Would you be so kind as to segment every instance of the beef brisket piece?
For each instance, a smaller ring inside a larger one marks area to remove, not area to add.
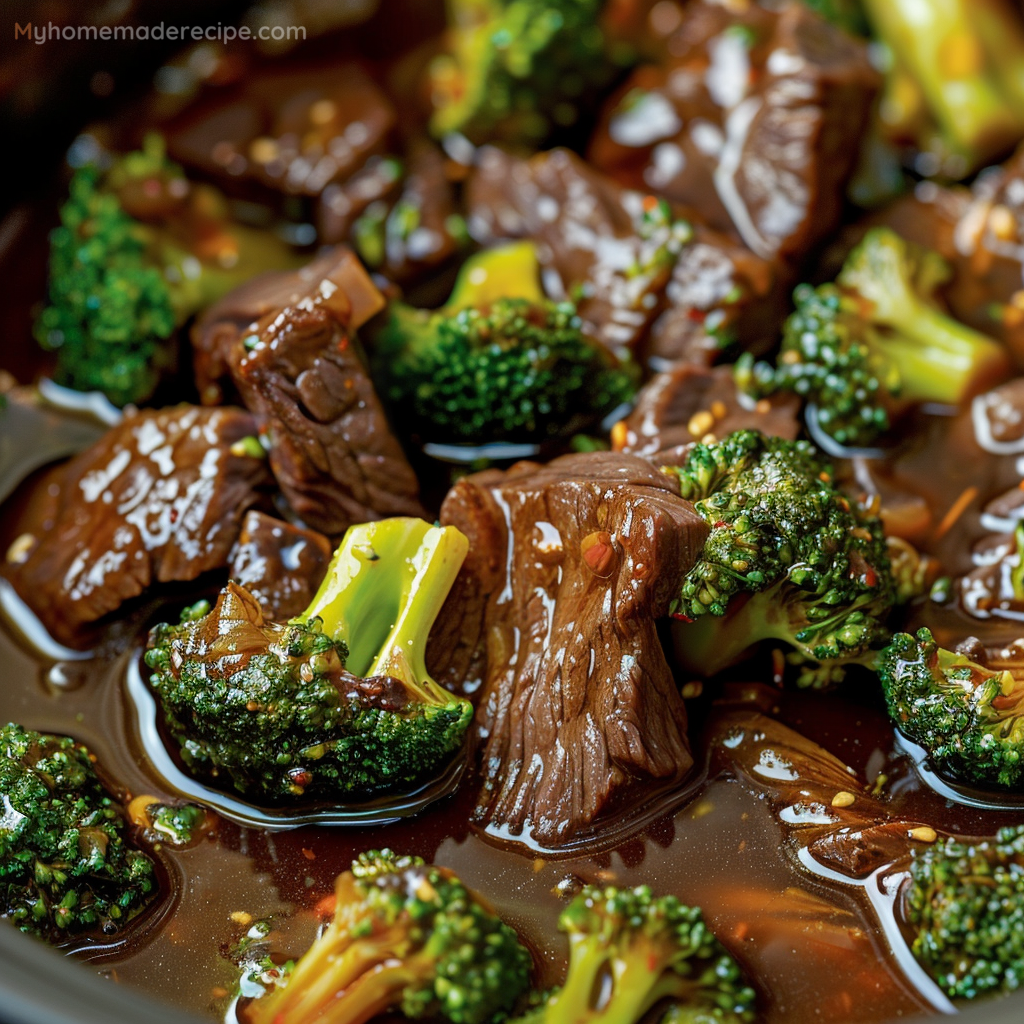
[[[661,358],[673,361],[703,349],[699,357],[708,363],[720,349],[723,335],[734,336],[746,347],[761,348],[772,340],[784,314],[787,287],[772,264],[754,255],[737,241],[702,226],[699,216],[683,208],[669,210],[671,218],[689,223],[688,240],[672,255],[663,247],[664,230],[651,226],[652,216],[664,209],[642,192],[624,189],[566,150],[558,149],[523,160],[493,148],[484,148],[467,187],[468,224],[471,235],[485,246],[504,239],[529,238],[538,243],[545,289],[553,298],[574,298],[589,333],[611,349],[637,348],[654,325],[651,350]]]
[[[259,601],[266,620],[284,621],[299,615],[310,603],[326,573],[331,554],[331,545],[324,535],[279,520],[256,510],[251,510],[245,517],[239,537],[231,556],[230,577]]]
[[[795,439],[800,431],[800,398],[792,394],[779,394],[754,402],[741,396],[737,390],[731,366],[722,366],[710,369],[692,364],[684,363],[667,372],[657,374],[639,391],[636,404],[630,415],[612,430],[612,440],[614,449],[649,456],[662,450],[701,441],[709,433],[720,439],[737,430],[754,428],[767,436]]]
[[[798,260],[835,229],[842,214],[845,186],[858,152],[849,142],[862,134],[880,78],[869,62],[865,46],[798,3],[784,4],[776,13],[756,4],[737,7],[695,0],[668,41],[664,63],[639,67],[610,101],[588,150],[591,162],[627,187],[646,189],[699,210],[710,227],[735,234],[759,257]]]
[[[228,363],[235,387],[269,439],[271,467],[292,509],[309,527],[336,536],[352,524],[389,516],[422,514],[416,477],[390,428],[350,331],[383,306],[384,300],[350,250],[339,249],[331,266],[319,260],[313,266],[324,270],[300,280],[278,276],[267,280],[274,301],[285,300],[285,304],[268,308],[257,285],[248,285],[219,304],[223,319],[205,316],[200,329],[210,340],[211,359]],[[258,320],[244,327],[241,311],[265,308]]]
[[[564,456],[545,466],[524,462],[503,473],[492,471],[463,479],[452,489],[442,507],[441,522],[458,526],[470,538],[470,553],[463,573],[473,577],[473,601],[462,607],[464,619],[477,621],[463,633],[482,637],[486,653],[486,675],[477,713],[483,748],[484,780],[475,819],[506,837],[524,835],[545,847],[562,847],[616,814],[634,810],[652,790],[677,784],[693,766],[686,736],[686,710],[658,639],[656,625],[701,550],[708,528],[665,476],[639,457],[605,452]]]
[[[247,508],[259,502],[272,483],[266,460],[256,440],[257,424],[251,415],[239,409],[181,406],[129,415],[98,442],[65,465],[52,507],[41,519],[50,523],[23,561],[11,568],[11,579],[17,591],[56,638],[73,643],[82,628],[109,614],[156,582],[191,580],[209,570],[225,566]]]

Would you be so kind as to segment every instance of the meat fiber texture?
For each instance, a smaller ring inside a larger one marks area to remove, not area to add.
[[[247,509],[266,499],[272,482],[265,459],[238,442],[256,437],[257,425],[251,414],[231,407],[212,409],[184,405],[167,409],[134,413],[64,467],[53,507],[40,518],[45,526],[26,558],[12,569],[11,578],[16,590],[56,638],[73,643],[81,631],[157,583],[192,580],[207,571],[225,566]]]
[[[659,642],[656,625],[701,550],[708,528],[665,476],[641,458],[622,454],[567,455],[544,466],[522,462],[505,473],[490,471],[463,479],[450,492],[442,508],[441,523],[458,527],[470,538],[470,552],[453,599],[458,612],[432,638],[447,654],[448,675],[463,677],[482,655],[486,665],[476,718],[483,745],[484,782],[476,811],[476,821],[506,838],[522,837],[549,849],[576,842],[613,816],[635,812],[653,792],[671,787],[685,777],[693,764],[686,736],[686,709]]]

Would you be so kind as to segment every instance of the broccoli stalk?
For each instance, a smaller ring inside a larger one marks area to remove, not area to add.
[[[51,233],[49,300],[34,329],[40,345],[57,353],[56,380],[76,390],[101,390],[116,405],[142,401],[153,393],[162,372],[174,365],[173,334],[194,313],[262,270],[290,266],[297,258],[273,235],[229,223],[223,198],[208,186],[192,186],[177,166],[166,160],[162,138],[150,135],[143,150],[119,157],[105,174],[92,164],[79,169],[71,180],[68,200],[61,210],[61,225]]]
[[[430,678],[424,662],[429,631],[464,559],[469,543],[455,527],[438,528],[416,519],[396,518],[349,528],[333,558],[325,580],[306,613],[287,623],[264,622],[257,600],[237,584],[229,584],[212,610],[204,603],[186,611],[179,626],[161,625],[152,630],[146,661],[170,734],[179,744],[183,761],[193,772],[228,777],[238,790],[261,799],[293,801],[306,796],[359,799],[402,791],[443,771],[460,749],[473,712],[470,703],[449,693]]]
[[[929,761],[937,772],[975,784],[1018,787],[1024,778],[1024,652],[1017,644],[1000,651],[986,651],[980,660],[939,647],[931,632],[924,627],[914,636],[899,632],[879,655],[878,670],[890,716],[899,730],[926,750]]]
[[[668,999],[674,1002],[672,1021],[737,1023],[753,1021],[755,995],[741,970],[707,927],[699,909],[684,905],[673,896],[655,897],[646,886],[626,890],[586,886],[560,915],[559,927],[569,938],[569,966],[565,984],[550,997],[545,1006],[525,1017],[532,1024],[598,1024],[637,1024],[654,1006]]]
[[[902,894],[902,914],[913,930],[912,951],[919,962],[928,970],[949,997],[966,999],[1018,989],[1024,976],[1024,825],[1002,828],[994,838],[973,840],[951,837],[913,852],[909,880]]]
[[[775,367],[743,355],[735,367],[739,386],[756,398],[790,390],[814,403],[819,428],[841,445],[868,446],[887,430],[898,402],[960,404],[997,382],[1010,371],[1007,353],[997,342],[951,319],[937,304],[935,290],[948,279],[949,265],[936,253],[912,245],[887,228],[873,228],[849,256],[835,283],[813,288],[805,283],[794,291],[795,311],[786,321],[781,351]]]
[[[64,943],[75,933],[92,930],[112,935],[147,906],[158,889],[153,860],[128,844],[125,813],[103,788],[88,750],[70,738],[41,734],[10,723],[0,729],[0,791],[5,809],[0,836],[0,913],[17,928],[55,943]]]
[[[944,0],[922,4],[916,0],[864,0],[865,11],[876,33],[891,50],[898,65],[910,75],[939,129],[943,149],[963,158],[962,174],[1014,144],[1024,133],[1024,25],[1005,0]]]
[[[271,992],[250,1004],[244,1012],[248,1024],[361,1024],[393,1008],[411,1019],[438,1018],[457,1024],[484,1024],[511,1007],[527,985],[532,960],[514,932],[449,870],[427,865],[418,857],[399,857],[387,850],[362,854],[336,881],[334,917],[329,926]]]
[[[688,671],[711,675],[732,664],[763,639],[779,640],[796,648],[796,660],[806,664],[797,681],[801,686],[822,686],[841,677],[846,664],[874,662],[873,645],[889,637],[883,622],[896,600],[896,588],[880,520],[855,509],[835,485],[831,471],[808,442],[768,438],[753,430],[735,432],[719,443],[694,445],[682,466],[663,469],[678,480],[681,493],[711,528],[699,560],[687,575],[672,611],[680,621],[673,632],[677,656]]]
[[[540,289],[538,260],[532,244],[519,242],[480,253],[465,263],[447,304],[435,313],[393,302],[389,319],[375,341],[374,368],[397,417],[404,420],[412,431],[430,442],[532,442],[555,436],[566,437],[595,425],[598,419],[632,399],[637,385],[635,367],[618,361],[602,346],[584,336],[574,303],[548,301]]]
[[[430,85],[435,109],[430,130],[438,137],[457,131],[475,143],[496,140],[535,146],[543,141],[557,127],[565,128],[577,120],[582,107],[593,102],[596,92],[616,74],[605,37],[597,21],[605,0],[448,0],[450,50],[435,58],[430,68]]]

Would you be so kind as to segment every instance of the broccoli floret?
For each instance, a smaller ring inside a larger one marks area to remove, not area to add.
[[[69,738],[43,734],[9,723],[0,730],[0,791],[5,809],[0,835],[0,913],[21,930],[60,944],[76,933],[91,931],[113,934],[146,907],[158,889],[153,860],[128,843],[126,821],[122,809],[103,788],[87,749]]]
[[[571,1020],[575,1024],[636,1024],[660,1002],[671,1000],[675,1005],[664,1019],[681,1022],[737,1024],[754,1020],[755,995],[743,972],[707,927],[699,909],[683,905],[674,895],[655,897],[646,885],[630,890],[586,886],[560,915],[559,927],[569,938],[569,967],[565,982],[540,1010],[532,1011],[516,1024],[562,1024]]]
[[[173,333],[195,312],[261,270],[289,265],[295,258],[273,235],[228,224],[222,199],[208,187],[191,186],[179,168],[165,158],[162,137],[150,135],[143,150],[119,157],[105,173],[93,164],[82,167],[73,176],[59,226],[51,233],[49,303],[36,322],[35,333],[40,345],[57,353],[55,380],[76,390],[101,390],[117,406],[150,397],[164,371],[175,363]]]
[[[683,465],[663,470],[678,479],[681,493],[711,528],[699,560],[688,573],[673,608],[676,618],[684,620],[675,631],[677,654],[687,669],[710,676],[738,659],[760,640],[773,639],[792,645],[805,666],[797,682],[804,686],[822,686],[841,677],[845,664],[873,662],[872,647],[889,636],[882,623],[894,604],[896,591],[880,520],[856,509],[835,485],[831,470],[808,442],[765,437],[754,430],[737,431],[718,443],[694,445]]]
[[[974,783],[1018,787],[1024,779],[1024,660],[1018,647],[1012,646],[1002,651],[985,651],[984,665],[964,654],[940,648],[929,629],[923,628],[915,636],[899,632],[879,657],[878,670],[890,716],[900,731],[927,751],[929,761],[937,772]]]
[[[285,623],[265,622],[257,600],[234,582],[223,590],[213,611],[206,604],[187,610],[179,625],[158,625],[152,632],[145,662],[152,670],[151,683],[186,767],[199,775],[226,776],[239,791],[262,800],[293,802],[300,797],[359,799],[404,791],[439,774],[459,752],[472,715],[470,702],[453,696],[431,679],[424,664],[428,633],[465,557],[469,542],[455,527],[432,527],[418,519],[396,518],[350,527],[334,556],[323,584],[305,614]]]
[[[567,437],[596,424],[604,415],[633,399],[637,385],[636,369],[584,335],[574,303],[548,301],[539,290],[537,258],[531,243],[517,243],[479,254],[465,264],[447,305],[434,313],[393,302],[389,319],[375,341],[375,373],[398,418],[427,442],[536,441],[555,436]]]
[[[983,995],[1014,990],[1024,985],[1024,824],[1000,830],[995,838],[974,840],[951,837],[913,853],[909,880],[903,896],[903,915],[914,931],[913,954],[951,998],[971,999]]]
[[[206,811],[201,807],[191,804],[175,805],[154,803],[147,806],[145,811],[149,829],[163,842],[167,842],[174,846],[187,846],[192,844],[206,822]]]
[[[934,290],[949,277],[949,266],[938,254],[912,245],[887,228],[873,228],[849,256],[835,283],[814,288],[804,283],[794,291],[795,311],[786,321],[781,351],[775,368],[745,355],[736,363],[738,385],[758,398],[781,390],[794,392],[815,404],[818,428],[843,446],[868,446],[888,429],[895,402],[959,404],[1000,380],[1009,370],[1007,353],[997,342],[951,319],[937,304]]]
[[[334,917],[325,931],[270,993],[248,1005],[245,1014],[248,1024],[361,1024],[391,1009],[413,1019],[439,1019],[458,1024],[484,1024],[512,1006],[528,984],[532,958],[511,929],[449,870],[425,864],[419,857],[400,857],[385,849],[363,854],[336,880]]]
[[[919,147],[942,157],[956,157],[956,162],[946,161],[946,169],[958,178],[1014,145],[1024,133],[1024,27],[1019,14],[1007,0],[947,0],[925,3],[914,0],[863,0],[866,14],[879,39],[886,44],[895,59],[891,76],[900,76],[900,86],[889,91],[896,96],[911,88],[931,116],[911,126]],[[913,110],[915,102],[897,104]]]
[[[431,130],[438,137],[457,131],[475,143],[498,140],[535,147],[551,134],[576,122],[582,110],[594,102],[596,92],[611,81],[617,70],[612,45],[598,23],[604,0],[448,0],[449,27],[449,51],[435,58],[430,68],[430,85],[434,108]]]

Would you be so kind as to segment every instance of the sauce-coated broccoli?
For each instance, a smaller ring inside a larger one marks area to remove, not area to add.
[[[1024,825],[1001,829],[994,838],[979,839],[947,838],[923,849],[915,848],[910,865],[910,879],[903,896],[903,915],[914,931],[912,947],[915,956],[951,998],[972,999],[981,995],[1014,990],[1024,985]]]
[[[465,263],[448,303],[436,313],[393,303],[389,320],[376,339],[375,371],[398,417],[427,442],[462,442],[535,441],[588,429],[603,416],[632,399],[638,383],[634,368],[620,362],[602,346],[584,335],[574,303],[548,301],[539,290],[537,257],[531,244],[521,242],[480,253]]]
[[[1024,652],[1015,644],[1003,650],[984,651],[983,659],[940,648],[929,629],[923,628],[915,636],[899,632],[880,655],[878,669],[891,719],[904,734],[927,751],[929,761],[937,772],[974,783],[1018,787],[1024,779]]]
[[[592,103],[594,91],[609,83],[615,72],[609,43],[598,22],[605,0],[448,0],[450,50],[435,59],[430,70],[430,85],[435,110],[430,128],[438,137],[457,131],[474,142],[503,141],[527,145],[540,143],[556,129],[575,123],[583,105]]]
[[[428,1018],[459,1024],[486,1024],[511,1007],[528,984],[532,958],[511,929],[449,870],[425,864],[419,857],[400,856],[386,850],[363,853],[336,881],[334,917],[326,930],[268,994],[248,1005],[243,1014],[247,1024],[359,1024],[392,1009],[412,1019]]]
[[[57,352],[56,382],[81,391],[102,391],[117,406],[144,400],[153,393],[162,372],[175,363],[172,335],[192,314],[261,270],[288,266],[296,257],[270,233],[230,224],[221,197],[211,187],[191,185],[179,167],[166,159],[162,137],[150,134],[143,150],[118,157],[105,173],[90,163],[74,174],[59,225],[51,234],[49,300],[34,329],[40,345]]]
[[[78,932],[95,931],[111,935],[146,907],[158,889],[153,860],[128,843],[125,813],[101,785],[88,750],[70,738],[41,734],[10,723],[0,729],[0,791],[5,809],[0,827],[0,913],[17,928],[59,944]]]
[[[186,611],[180,624],[156,626],[145,659],[168,728],[188,768],[200,774],[227,777],[238,790],[260,800],[294,801],[301,797],[357,799],[403,791],[438,774],[460,750],[472,713],[471,704],[439,687],[426,672],[425,651],[429,631],[465,557],[469,542],[453,527],[432,527],[418,519],[396,518],[351,527],[334,555],[325,581],[305,614],[285,623],[265,622],[258,601],[236,583],[228,584],[211,611],[205,603]]]
[[[675,631],[677,654],[689,670],[710,676],[735,661],[760,640],[774,639],[793,646],[804,665],[798,681],[803,686],[821,686],[842,676],[844,664],[872,661],[874,644],[889,637],[883,623],[897,596],[880,520],[856,509],[835,485],[830,469],[810,443],[765,437],[755,430],[735,431],[719,443],[694,445],[683,465],[663,470],[678,478],[681,493],[712,528],[699,560],[687,575],[675,607],[676,618],[684,620]]]
[[[997,342],[955,321],[939,307],[934,291],[949,277],[949,265],[936,253],[914,246],[887,228],[873,228],[849,256],[835,283],[814,288],[804,283],[794,291],[796,310],[786,321],[781,351],[775,367],[744,355],[736,366],[738,384],[749,393],[758,397],[789,390],[815,404],[818,427],[842,446],[870,446],[888,429],[897,402],[959,404],[996,383],[1009,372],[1008,354]]]
[[[745,1024],[754,1020],[755,994],[740,967],[709,930],[699,909],[684,905],[674,896],[654,896],[646,885],[631,890],[586,886],[560,915],[559,927],[569,938],[569,967],[564,985],[516,1024],[638,1024],[658,1004],[671,999],[673,1005],[665,1016],[664,1021]]]

